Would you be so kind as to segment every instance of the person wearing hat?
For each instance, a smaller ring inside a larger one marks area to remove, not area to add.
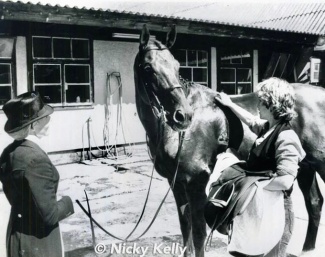
[[[7,257],[14,257],[22,256],[31,257],[63,257],[63,250],[59,226],[58,222],[74,213],[72,199],[68,196],[63,196],[58,202],[56,198],[59,179],[59,173],[51,162],[47,154],[36,144],[37,140],[47,135],[49,126],[50,116],[53,112],[53,108],[51,106],[44,104],[38,92],[33,91],[22,94],[10,100],[3,106],[3,110],[8,119],[4,128],[9,135],[14,138],[14,142],[7,146],[4,150],[0,158],[0,179],[3,185],[3,190],[11,206],[11,210],[7,233]]]
[[[259,116],[255,116],[231,101],[230,97],[221,92],[215,99],[220,103],[228,107],[258,136],[251,150],[245,166],[247,175],[260,176],[266,171],[265,175],[269,175],[269,180],[264,182],[259,182],[266,194],[273,192],[280,195],[283,200],[282,208],[284,208],[283,216],[285,220],[284,225],[284,230],[280,236],[280,240],[270,252],[262,254],[261,256],[285,257],[288,244],[292,233],[294,217],[292,202],[290,195],[292,191],[294,182],[299,168],[298,164],[302,161],[306,154],[297,135],[291,127],[290,122],[296,115],[294,111],[295,98],[292,86],[284,80],[277,78],[269,78],[259,83],[257,92]],[[243,224],[245,220],[245,215],[239,215],[233,220]],[[248,229],[247,228],[245,239],[238,239],[247,244]],[[261,236],[267,237],[272,235],[272,230]],[[232,255],[237,256],[251,256],[249,255],[243,255],[239,253],[233,252]],[[254,219],[251,223],[255,223],[259,219]],[[235,227],[233,225],[233,235],[235,231]]]

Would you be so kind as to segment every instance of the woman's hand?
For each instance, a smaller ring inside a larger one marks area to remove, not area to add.
[[[233,103],[228,95],[222,92],[221,93],[217,93],[217,96],[215,97],[216,101],[217,101],[223,105],[226,106],[230,107],[232,104]]]

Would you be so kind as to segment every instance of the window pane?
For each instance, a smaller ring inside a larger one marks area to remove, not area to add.
[[[252,64],[252,59],[250,54],[245,54],[242,59],[242,63],[243,65],[247,65],[251,66]]]
[[[50,85],[52,86],[35,86],[35,90],[39,92],[42,97],[43,101],[46,103],[61,103],[61,86],[54,86]]]
[[[186,50],[175,50],[173,53],[174,56],[177,61],[178,59],[178,61],[180,64],[180,66],[186,66]]]
[[[11,84],[11,73],[10,64],[0,64],[0,84]]]
[[[207,67],[208,65],[208,59],[207,52],[205,51],[198,51],[198,66],[200,66]]]
[[[230,62],[232,64],[242,64],[242,57],[240,56],[236,56],[232,58],[231,57]]]
[[[179,73],[181,77],[187,80],[192,81],[192,72],[191,70],[193,69],[189,68],[180,68]]]
[[[6,103],[7,101],[11,99],[11,87],[9,86],[1,86],[0,89],[0,105],[2,105]]]
[[[10,58],[12,57],[13,45],[14,39],[10,38],[0,38],[0,57],[3,58]]]
[[[61,65],[40,65],[36,64],[35,66],[34,64],[34,80],[36,84],[48,84],[61,83],[60,66]]]
[[[53,44],[54,58],[71,58],[71,54],[70,39],[62,39],[54,38],[53,40]]]
[[[69,85],[67,90],[66,91],[66,99],[68,103],[76,103],[80,102],[84,103],[86,102],[90,102],[90,90],[89,85]]]
[[[89,41],[87,40],[82,40],[72,39],[72,57],[75,58],[89,58]]]
[[[226,58],[221,58],[221,64],[230,64],[230,59]]]
[[[89,66],[81,65],[66,65],[65,68],[65,82],[68,83],[88,83],[90,82],[89,73]]]
[[[196,50],[189,50],[188,53],[188,66],[197,66]]]
[[[203,68],[193,68],[193,81],[198,82],[207,82],[207,69]]]
[[[246,83],[242,83],[244,84],[238,84],[237,87],[237,94],[240,94],[251,93],[251,84],[249,83],[250,84]]]
[[[34,57],[43,58],[51,58],[52,56],[51,38],[33,37],[33,55]]]
[[[232,84],[221,84],[219,89],[218,87],[218,91],[221,92],[225,92],[227,94],[236,94],[236,87],[235,83],[230,83]]]
[[[246,69],[242,68],[244,69],[237,69],[237,82],[250,82],[251,80],[251,69],[245,68]]]
[[[235,69],[229,68],[222,68],[221,70],[220,79],[221,77],[221,82],[235,82],[236,80],[236,78]]]

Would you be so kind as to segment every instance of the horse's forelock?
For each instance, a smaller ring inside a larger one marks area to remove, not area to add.
[[[161,49],[166,49],[167,47],[159,41],[154,39],[151,40],[150,39],[148,43],[144,48],[140,49],[140,52],[145,52],[149,50],[155,48],[153,49],[163,50]]]

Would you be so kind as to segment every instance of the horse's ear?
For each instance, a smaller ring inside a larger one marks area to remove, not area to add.
[[[142,48],[142,49],[146,47],[150,38],[150,34],[148,29],[145,23],[143,26],[143,27],[140,37],[140,48]]]
[[[167,35],[166,46],[169,48],[171,48],[174,44],[176,40],[177,31],[176,30],[176,25],[173,25],[171,29],[168,33]]]

